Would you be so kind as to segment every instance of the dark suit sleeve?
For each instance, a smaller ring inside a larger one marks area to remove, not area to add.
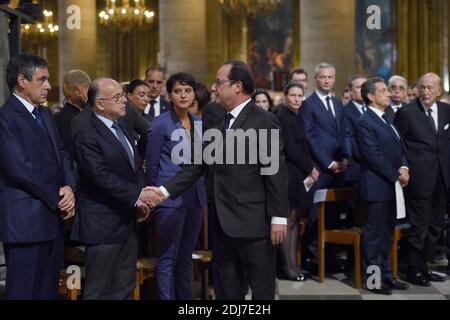
[[[39,174],[33,167],[28,158],[17,133],[18,131],[11,127],[11,125],[4,119],[0,117],[0,145],[2,149],[0,153],[0,161],[1,171],[11,179],[16,185],[16,186],[40,200],[51,210],[56,210],[60,199],[59,194],[59,190],[50,190],[43,188],[35,178],[35,176]]]
[[[353,130],[351,128],[351,123],[343,111],[342,120],[343,118],[344,138],[344,158],[345,158],[350,161],[352,158],[352,143],[354,136]],[[341,106],[341,110],[344,111],[342,107]]]
[[[306,101],[305,101],[298,114],[298,121],[302,121],[307,139],[312,153],[319,163],[318,163],[323,171],[326,171],[333,160],[324,150],[320,141],[317,135],[317,126],[316,121],[313,110],[314,106]]]
[[[374,131],[366,122],[360,121],[356,133],[357,142],[361,152],[364,156],[366,160],[369,164],[371,170],[381,175],[391,182],[395,183],[398,179],[399,174],[398,169],[389,164],[389,162],[380,150],[382,147],[379,143],[376,137],[376,133]]]
[[[82,174],[89,179],[90,183],[95,185],[99,190],[99,192],[105,192],[115,198],[120,202],[130,207],[134,207],[142,190],[140,186],[129,182],[118,177],[112,172],[108,170],[105,158],[101,149],[96,140],[89,136],[89,131],[81,130],[75,136],[74,141],[76,158],[79,170]]]
[[[284,150],[286,157],[289,161],[293,163],[307,176],[313,169],[313,164],[309,154],[309,150],[305,149],[305,144],[302,146],[295,143],[294,131],[287,120],[282,117],[279,117],[282,135],[284,143]],[[302,130],[301,123],[298,123],[299,130]]]
[[[284,217],[288,217],[289,213],[288,202],[288,177],[284,154],[284,148],[282,136],[280,129],[280,124],[277,117],[272,114],[267,114],[271,116],[268,122],[269,126],[270,139],[268,139],[268,150],[270,150],[270,154],[277,151],[276,144],[278,144],[278,152],[279,162],[278,170],[273,174],[267,174],[262,176],[265,182],[266,192],[267,213],[269,216]],[[273,166],[273,162],[266,165],[262,165],[262,167],[266,167]],[[275,145],[270,144],[271,141],[275,141]]]
[[[408,130],[408,124],[407,113],[401,108],[400,108],[395,115],[394,122],[395,127],[397,128],[401,136],[404,137],[406,134]]]

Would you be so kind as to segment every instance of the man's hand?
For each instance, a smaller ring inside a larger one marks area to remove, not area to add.
[[[138,199],[137,208],[137,222],[140,223],[146,220],[149,216],[150,212],[150,208],[143,202],[139,200]]]
[[[143,189],[143,191],[139,199],[141,201],[145,203],[149,208],[153,208],[157,206],[162,203],[165,199],[165,198],[160,189],[156,187],[152,187],[148,186]]]
[[[271,240],[274,246],[282,243],[285,239],[287,234],[287,225],[277,224],[271,224]]]
[[[334,160],[329,168],[330,171],[334,173],[338,173],[340,172],[339,169],[339,162],[335,161]]]
[[[319,171],[314,167],[311,172],[310,174],[311,178],[315,181],[313,182],[317,182],[318,179],[320,175]]]
[[[68,212],[75,208],[75,197],[73,193],[71,188],[68,186],[64,186],[59,189],[59,195],[63,198],[59,201],[58,206],[59,210]]]
[[[399,180],[402,187],[406,187],[409,181],[409,171],[405,168],[400,168],[399,171],[400,176],[399,174],[398,180]]]
[[[348,167],[350,163],[348,159],[344,158],[341,163],[341,164],[343,170],[341,171],[345,171]]]
[[[73,217],[74,215],[75,217],[75,208],[74,206],[71,210],[67,211],[61,211],[60,215],[63,220],[67,220]]]

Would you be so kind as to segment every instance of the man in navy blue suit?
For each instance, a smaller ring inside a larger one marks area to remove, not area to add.
[[[165,100],[162,94],[165,84],[164,77],[165,79],[165,73],[164,69],[158,66],[152,66],[147,69],[145,73],[145,81],[148,85],[150,89],[150,100],[142,115],[148,122],[152,123],[155,118],[160,115],[167,111],[171,110],[171,106],[169,102]]]
[[[298,114],[299,120],[303,122],[306,138],[309,144],[313,160],[319,169],[320,173],[319,179],[313,188],[312,193],[316,190],[341,186],[345,185],[345,178],[343,172],[347,169],[351,155],[351,135],[347,129],[347,122],[341,101],[330,94],[335,82],[335,69],[333,65],[326,63],[321,63],[316,68],[315,73],[316,89],[314,93],[305,100]],[[310,214],[312,237],[312,241],[308,247],[311,255],[312,269],[316,269],[317,259],[317,229],[315,225],[317,221],[317,206],[313,206]],[[331,215],[328,221],[334,224],[331,218],[338,219],[339,215]]]
[[[369,109],[359,118],[356,130],[356,137],[360,153],[361,174],[359,188],[361,200],[365,202],[364,221],[362,231],[362,242],[364,263],[365,269],[371,266],[379,266],[381,273],[381,287],[367,288],[374,293],[391,295],[392,289],[401,290],[408,290],[408,285],[395,279],[390,268],[389,255],[392,243],[396,217],[396,201],[395,184],[398,180],[403,188],[409,182],[409,171],[402,140],[399,133],[392,124],[389,117],[385,112],[390,102],[390,94],[384,80],[378,77],[374,77],[367,80],[362,86],[362,96]]]
[[[44,59],[30,54],[19,54],[9,61],[6,72],[8,85],[12,93],[9,98],[0,110],[0,144],[2,148],[0,156],[0,239],[4,244],[7,269],[6,286],[6,299],[58,299],[59,269],[62,257],[62,237],[61,220],[71,218],[75,213],[75,198],[73,192],[75,180],[71,167],[71,161],[59,137],[56,125],[49,110],[41,106],[45,101],[51,88],[47,63]]]
[[[366,110],[363,99],[361,95],[361,88],[363,84],[367,79],[364,75],[355,75],[348,80],[348,85],[350,92],[351,100],[344,107],[344,112],[347,118],[348,129],[352,134],[352,160],[345,175],[347,184],[354,185],[358,183],[360,172],[359,160],[360,156],[355,137],[354,136],[354,132],[357,125],[358,120],[365,111]]]

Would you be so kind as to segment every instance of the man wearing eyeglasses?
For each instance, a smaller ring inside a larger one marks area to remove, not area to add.
[[[165,84],[164,78],[165,74],[164,70],[158,66],[152,66],[146,70],[146,74],[145,81],[149,86],[150,90],[150,100],[147,106],[142,114],[144,118],[151,123],[154,119],[156,117],[163,113],[168,111],[171,107],[170,102],[169,102],[163,98],[162,94]]]
[[[72,232],[72,239],[86,244],[86,279],[83,292],[83,299],[99,299],[120,300],[129,299],[135,287],[136,267],[138,250],[137,223],[144,221],[150,215],[148,206],[154,206],[148,200],[151,191],[143,189],[144,184],[141,161],[136,145],[136,141],[130,129],[117,120],[126,114],[125,98],[118,82],[108,78],[101,78],[93,81],[88,92],[88,99],[93,108],[89,121],[74,137],[74,151],[80,179],[80,205],[77,219],[75,219]]]

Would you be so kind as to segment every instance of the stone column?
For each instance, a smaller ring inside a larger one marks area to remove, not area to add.
[[[59,79],[62,79],[64,74],[73,69],[80,69],[88,73],[91,78],[97,77],[96,63],[97,59],[97,28],[96,23],[98,18],[96,5],[96,1],[78,0],[58,0],[58,6],[59,44]],[[79,9],[79,15],[77,12]]]
[[[160,61],[161,65],[165,67],[168,75],[182,71],[190,73],[194,75],[197,81],[204,82],[206,74],[206,19],[205,0],[186,0],[182,1],[174,0],[165,0],[159,2]]]
[[[301,16],[300,20],[301,66],[307,70],[310,76],[311,81],[311,90],[314,86],[314,69],[317,64],[324,61],[335,65],[337,73],[335,89],[338,96],[340,96],[344,87],[346,86],[346,78],[355,72],[355,0],[344,0],[338,1],[320,0],[308,1],[300,1],[300,11]]]
[[[8,19],[3,12],[0,12],[0,76],[0,107],[4,103],[6,99],[9,94],[9,90],[6,83],[6,78],[5,76],[6,72],[6,68],[9,58],[9,51],[8,28]]]
[[[206,1],[206,9],[207,13],[206,20],[206,35],[207,43],[206,54],[207,68],[206,81],[205,85],[209,87],[215,79],[216,73],[218,69],[226,60],[226,44],[224,40],[226,32],[226,17],[219,2],[220,1]]]

